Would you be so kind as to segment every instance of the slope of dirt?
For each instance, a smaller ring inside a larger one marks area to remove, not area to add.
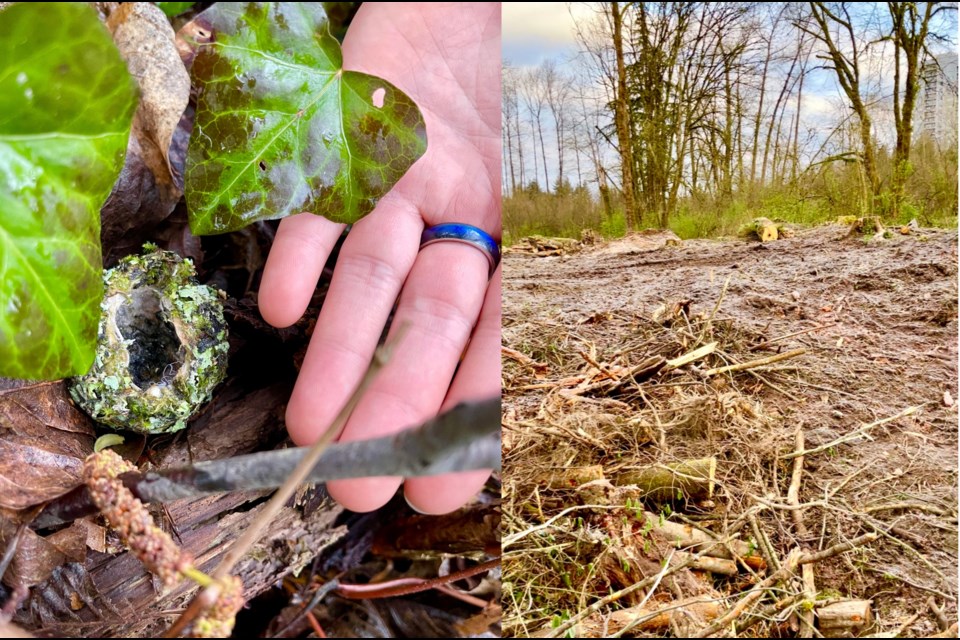
[[[521,355],[504,358],[505,537],[523,542],[505,550],[505,633],[532,634],[574,614],[607,592],[608,579],[592,594],[593,585],[554,581],[559,538],[547,562],[525,530],[541,525],[577,499],[545,493],[532,474],[550,468],[599,464],[607,470],[716,454],[718,490],[712,502],[686,506],[690,516],[716,531],[749,508],[759,508],[757,520],[781,558],[794,548],[816,551],[874,530],[881,537],[863,548],[815,564],[816,586],[822,596],[873,599],[877,633],[910,623],[903,634],[916,637],[937,630],[926,602],[931,596],[956,621],[957,550],[957,233],[933,230],[878,242],[846,237],[846,228],[830,226],[800,232],[792,238],[767,244],[737,240],[689,241],[677,247],[622,240],[569,256],[541,258],[507,253],[504,268],[503,345]],[[583,388],[657,355],[672,358],[715,340],[717,351],[696,363],[642,382],[626,382],[613,393],[589,394]],[[917,405],[916,413],[869,429],[866,436],[806,456],[800,496],[801,525],[784,505],[790,481],[796,431],[801,428],[809,450]],[[803,355],[746,371],[704,376],[704,370],[799,349]],[[719,590],[734,595],[744,587],[714,583]]]

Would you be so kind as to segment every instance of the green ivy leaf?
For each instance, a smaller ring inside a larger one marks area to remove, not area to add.
[[[172,18],[188,10],[196,3],[193,2],[154,2],[157,6],[168,18]]]
[[[197,52],[191,71],[199,92],[196,121],[188,152],[184,183],[193,234],[200,235],[235,231],[257,220],[278,218],[308,210],[338,222],[351,223],[366,215],[427,148],[423,117],[411,99],[390,83],[367,74],[342,70],[341,46],[329,33],[327,16],[321,3],[217,3],[184,28],[182,35],[192,39]]]
[[[54,379],[86,373],[94,359],[102,293],[102,274],[99,211],[123,166],[132,117],[136,106],[136,87],[109,35],[87,3],[16,3],[4,11],[0,20],[0,375],[28,379]]]

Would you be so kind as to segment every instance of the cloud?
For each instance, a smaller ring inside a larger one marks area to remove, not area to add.
[[[837,102],[826,95],[806,92],[803,96],[803,116],[821,119],[828,116],[836,115],[837,111]]]
[[[502,33],[503,41],[519,44],[532,39],[555,45],[574,45],[573,26],[567,2],[547,2],[545,3],[504,3],[502,7]]]
[[[502,50],[504,58],[517,66],[534,66],[546,59],[564,59],[576,52],[577,44],[574,32],[575,20],[583,20],[594,14],[595,10],[585,3],[546,2],[548,3],[502,3]]]

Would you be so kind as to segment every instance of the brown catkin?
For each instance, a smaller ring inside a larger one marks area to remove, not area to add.
[[[203,613],[198,616],[191,627],[190,637],[199,638],[223,638],[230,637],[235,621],[236,615],[244,604],[242,580],[235,576],[228,576],[219,583],[220,593],[215,603]]]
[[[171,587],[182,579],[182,572],[193,565],[193,557],[180,549],[168,534],[155,525],[147,509],[118,478],[121,474],[136,470],[133,466],[111,450],[106,449],[87,457],[84,464],[83,477],[93,501],[124,543],[145,566],[150,571],[159,577],[166,587]]]

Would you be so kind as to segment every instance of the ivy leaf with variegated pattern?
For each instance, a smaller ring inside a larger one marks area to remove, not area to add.
[[[426,150],[426,132],[422,115],[412,100],[389,82],[363,73],[343,70],[340,45],[329,32],[328,18],[321,3],[216,3],[180,32],[196,51],[191,74],[199,91],[195,126],[188,151],[185,187],[192,231],[199,235],[235,231],[257,220],[279,218],[307,210],[338,222],[352,223],[371,211],[379,200]]]
[[[54,379],[86,373],[94,359],[102,293],[102,272],[99,211],[123,166],[132,117],[136,106],[136,87],[121,56],[94,11],[87,3],[16,3],[0,12],[0,375],[28,379]]]

